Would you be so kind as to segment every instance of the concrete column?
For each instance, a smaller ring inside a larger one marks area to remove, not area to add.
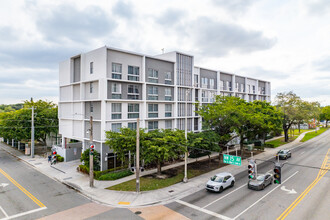
[[[18,150],[20,150],[20,141],[18,141]]]
[[[14,146],[14,141],[16,140],[12,139],[12,144],[11,142],[12,146],[13,148]]]

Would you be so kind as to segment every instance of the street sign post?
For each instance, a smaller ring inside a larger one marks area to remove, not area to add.
[[[230,155],[224,154],[223,155],[223,162],[229,164],[240,166],[241,166],[241,157],[237,156]]]

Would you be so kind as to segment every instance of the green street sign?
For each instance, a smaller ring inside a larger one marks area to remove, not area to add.
[[[238,165],[236,166],[241,166],[241,157],[237,156],[235,156],[223,154],[223,162],[229,164]]]

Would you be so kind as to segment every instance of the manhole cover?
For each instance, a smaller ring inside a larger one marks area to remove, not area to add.
[[[173,190],[168,191],[171,193],[175,191]]]
[[[135,214],[138,215],[142,213],[141,211],[136,211]]]

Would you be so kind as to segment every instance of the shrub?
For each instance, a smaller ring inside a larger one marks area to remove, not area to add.
[[[63,162],[64,161],[64,157],[60,156],[61,155],[56,154],[56,160],[59,162]]]
[[[259,140],[258,140],[254,142],[254,146],[261,146],[262,144],[263,143]]]
[[[95,150],[94,149],[93,162],[93,167],[94,171],[99,171],[100,169],[100,154]],[[85,164],[88,168],[89,166],[89,154],[90,150],[89,148],[87,149],[83,152],[80,160],[83,161],[84,161],[84,166]]]
[[[88,167],[85,165],[79,165],[79,171],[83,172],[84,173],[89,174],[89,167]]]
[[[274,144],[266,143],[265,142],[264,147],[270,148],[274,148],[276,146]]]
[[[124,170],[122,171],[110,173],[107,173],[102,175],[97,179],[100,180],[116,180],[133,174],[134,173],[129,170]]]

